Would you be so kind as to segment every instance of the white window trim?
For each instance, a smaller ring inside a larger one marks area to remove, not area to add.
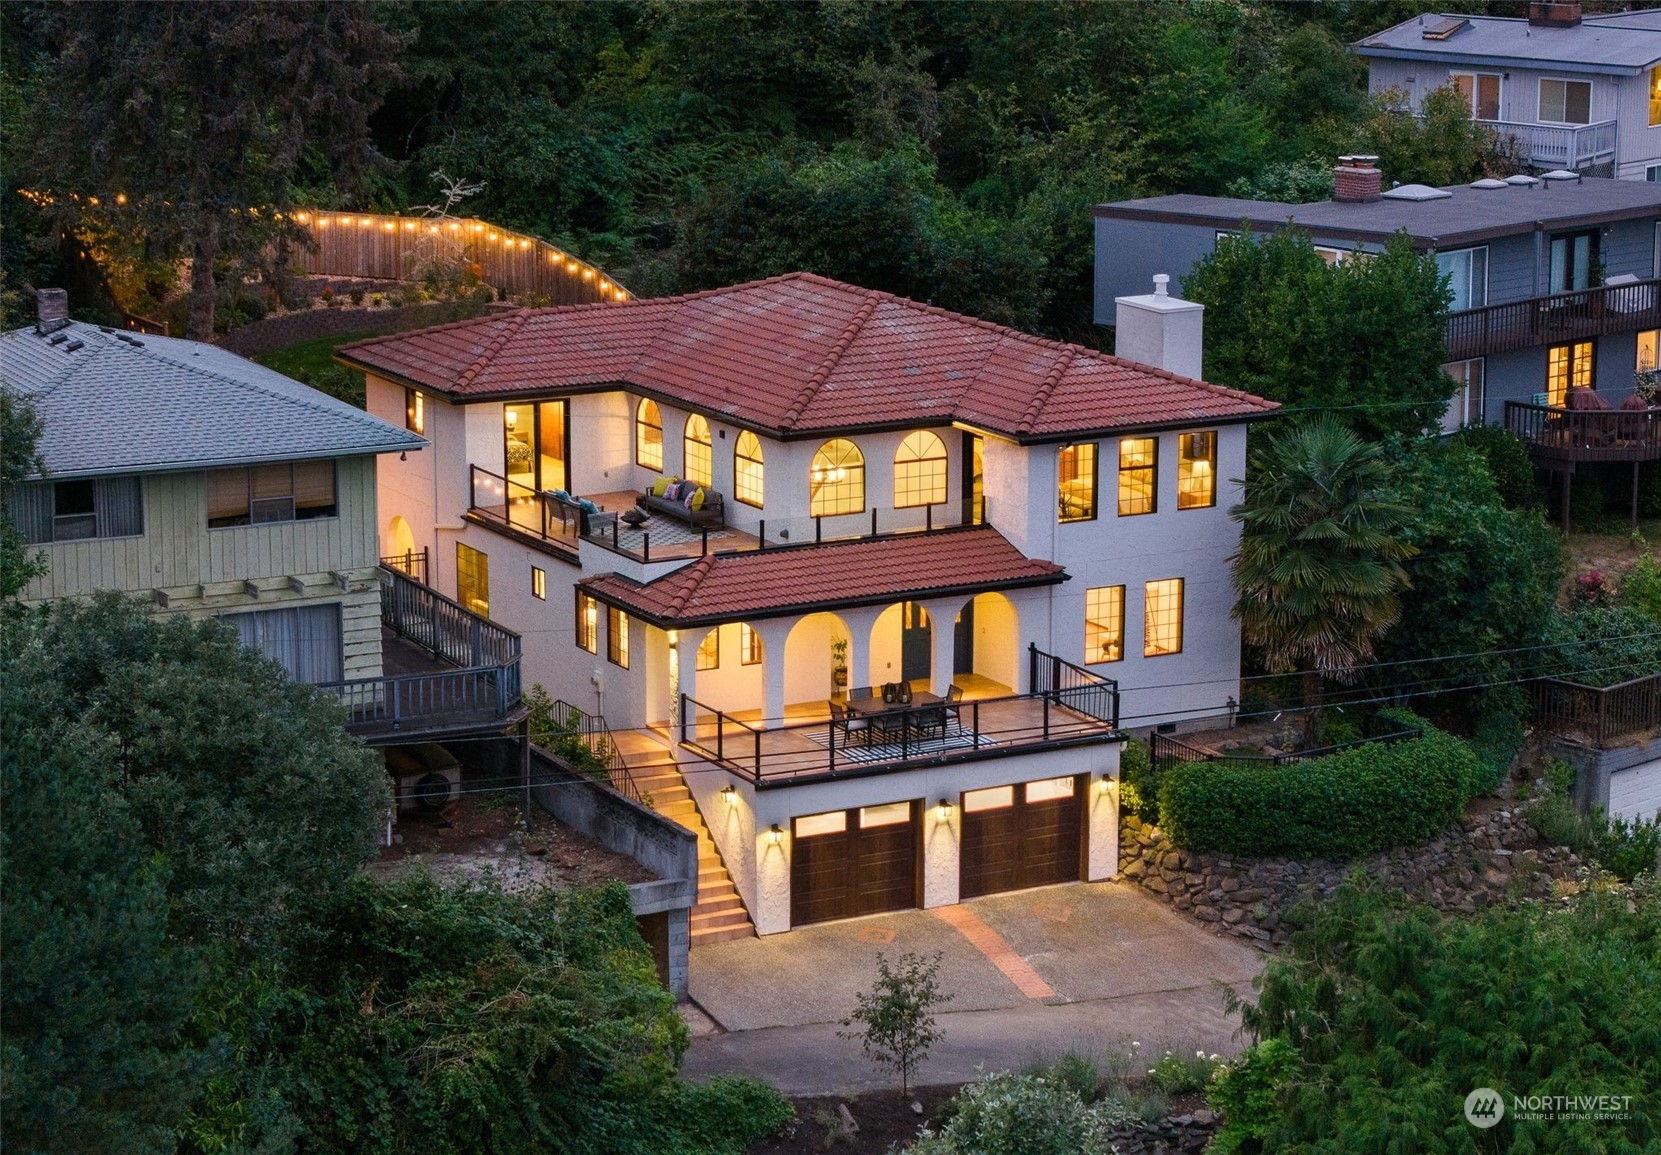
[[[1481,123],[1496,123],[1504,119],[1502,115],[1506,83],[1505,74],[1497,72],[1450,70],[1447,83],[1451,85],[1458,76],[1470,77],[1472,81],[1470,110],[1471,120]],[[1493,77],[1498,83],[1498,91],[1496,99],[1496,116],[1490,120],[1479,117],[1480,84],[1479,77]]]
[[[1437,256],[1451,256],[1461,253],[1474,253],[1480,250],[1483,254],[1482,303],[1470,305],[1467,309],[1485,308],[1489,302],[1489,274],[1491,253],[1488,245],[1477,245],[1438,251]]]

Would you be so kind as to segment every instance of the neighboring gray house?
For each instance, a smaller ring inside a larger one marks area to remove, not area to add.
[[[1581,16],[1579,3],[1530,4],[1528,19],[1426,14],[1359,41],[1353,50],[1369,64],[1369,90],[1376,95],[1392,90],[1402,93],[1416,111],[1431,91],[1452,84],[1468,99],[1473,117],[1518,140],[1524,160],[1538,171],[1561,168],[1632,180],[1661,180],[1661,10]]]
[[[1517,177],[1438,189],[1410,185],[1385,191],[1370,158],[1351,158],[1336,174],[1337,195],[1355,198],[1296,205],[1180,194],[1096,206],[1096,323],[1113,324],[1115,298],[1139,291],[1151,275],[1164,272],[1183,279],[1215,246],[1218,236],[1245,227],[1264,234],[1293,222],[1330,261],[1381,248],[1390,235],[1403,230],[1418,249],[1434,253],[1453,290],[1453,310],[1447,326],[1448,373],[1463,385],[1444,422],[1449,430],[1465,423],[1510,423],[1506,402],[1562,405],[1570,385],[1592,385],[1614,407],[1632,390],[1634,369],[1656,366],[1661,260],[1661,184],[1578,177]]]

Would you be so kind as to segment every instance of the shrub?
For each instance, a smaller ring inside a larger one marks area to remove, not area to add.
[[[1096,1155],[1104,1148],[1103,1119],[1064,1084],[1045,1077],[998,1072],[963,1088],[955,1099],[953,1116],[936,1132],[925,1130],[918,1142],[909,1149],[912,1155]]]
[[[1280,767],[1221,762],[1179,764],[1166,771],[1159,798],[1163,829],[1176,844],[1197,851],[1214,851],[1254,857],[1351,858],[1389,847],[1421,843],[1435,836],[1461,813],[1465,803],[1487,778],[1487,771],[1468,744],[1406,713],[1391,715],[1423,727],[1423,736],[1386,745],[1371,744]]]
[[[1159,825],[1159,768],[1155,765],[1147,745],[1132,738],[1125,746],[1120,755],[1121,789],[1121,809],[1147,823]]]
[[[1223,1116],[1222,1125],[1214,1137],[1211,1150],[1227,1155],[1264,1140],[1279,1116],[1278,1098],[1283,1087],[1295,1076],[1299,1063],[1298,1053],[1291,1043],[1280,1037],[1271,1037],[1250,1048],[1235,1061],[1220,1068],[1207,1093],[1208,1103]]]
[[[1163,1057],[1148,1070],[1148,1079],[1153,1086],[1170,1095],[1190,1094],[1204,1090],[1221,1065],[1218,1055],[1208,1055],[1203,1051],[1196,1051],[1192,1058],[1167,1051]]]
[[[1635,609],[1661,622],[1661,567],[1653,553],[1646,553],[1637,558],[1628,568],[1621,582],[1620,599],[1622,605]]]
[[[1451,442],[1468,447],[1482,456],[1497,492],[1508,509],[1539,508],[1543,502],[1533,465],[1523,442],[1501,425],[1466,426],[1451,438]]]
[[[1611,590],[1602,573],[1595,569],[1577,576],[1574,589],[1574,599],[1577,604],[1595,606],[1607,605],[1611,599]]]
[[[1647,820],[1630,820],[1617,816],[1603,825],[1596,838],[1595,853],[1600,865],[1624,881],[1631,882],[1642,874],[1656,872],[1661,864],[1661,816]]]
[[[1527,704],[1515,687],[1502,687],[1487,695],[1473,735],[1468,743],[1486,770],[1476,789],[1479,793],[1493,790],[1508,776],[1513,762],[1525,739],[1524,719]]]
[[[1052,1062],[1036,1062],[1028,1065],[1022,1074],[1046,1078],[1069,1088],[1088,1104],[1096,1099],[1101,1081],[1100,1069],[1093,1059],[1076,1051],[1068,1051]]]
[[[349,296],[351,301],[354,306],[362,306],[366,293],[362,287],[353,287],[349,292]]]

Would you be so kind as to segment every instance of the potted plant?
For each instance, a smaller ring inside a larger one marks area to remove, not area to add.
[[[844,691],[848,683],[848,668],[847,663],[848,639],[843,637],[833,637],[831,641],[831,649],[833,661],[833,685],[838,692]]]

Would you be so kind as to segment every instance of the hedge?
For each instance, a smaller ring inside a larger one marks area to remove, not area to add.
[[[1164,773],[1159,796],[1163,829],[1176,845],[1192,850],[1260,857],[1349,859],[1386,848],[1427,842],[1457,818],[1488,775],[1486,767],[1466,743],[1411,715],[1400,712],[1399,720],[1423,727],[1422,737],[1389,744],[1370,744],[1309,761],[1276,767],[1225,762],[1181,763]]]

